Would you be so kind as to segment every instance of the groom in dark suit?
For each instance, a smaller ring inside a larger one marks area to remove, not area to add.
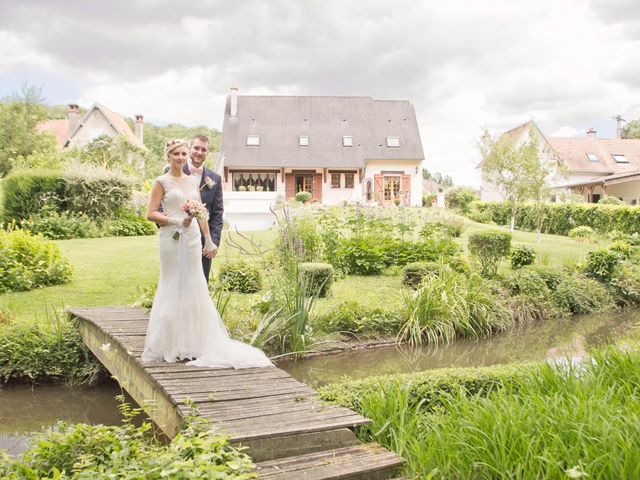
[[[211,236],[216,248],[214,249],[213,257],[217,256],[217,249],[220,245],[221,235],[223,224],[223,206],[222,185],[221,176],[205,167],[204,163],[209,152],[209,138],[203,135],[197,135],[192,138],[190,148],[190,160],[185,164],[184,173],[191,175],[196,175],[200,177],[200,189],[202,201],[206,206],[209,212],[209,218],[208,222]],[[209,281],[209,274],[211,266],[211,259],[203,256],[202,261],[205,278]],[[202,243],[204,246],[204,237],[202,237]]]

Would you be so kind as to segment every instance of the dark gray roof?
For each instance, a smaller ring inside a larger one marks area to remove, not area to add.
[[[227,100],[220,150],[224,156],[224,166],[229,167],[337,167],[361,168],[365,166],[365,160],[374,159],[397,160],[424,160],[424,155],[414,109],[409,101],[377,100],[367,97],[275,96],[237,96],[237,115],[235,119],[230,118],[230,96]],[[260,136],[260,146],[247,146],[247,136],[254,134]],[[387,147],[386,137],[400,137],[400,148]],[[309,135],[309,147],[299,146],[299,135]],[[353,136],[353,147],[343,147],[343,136]]]

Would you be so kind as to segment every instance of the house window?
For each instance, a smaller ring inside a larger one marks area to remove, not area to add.
[[[354,174],[352,173],[345,173],[345,188],[354,188]]]
[[[260,144],[260,136],[258,135],[248,135],[246,145],[249,146],[259,146]]]
[[[299,138],[299,146],[309,146],[309,137],[306,135],[300,135]]]
[[[592,153],[586,153],[587,157],[590,162],[599,162],[599,160],[596,154]]]
[[[346,147],[352,147],[353,145],[353,140],[352,136],[343,136],[343,146]]]
[[[386,140],[387,147],[396,148],[400,147],[399,137],[387,137]]]
[[[626,159],[625,155],[617,154],[612,154],[613,159],[618,163],[628,163],[630,162]]]
[[[313,174],[295,174],[295,192],[297,193],[303,191],[309,192],[309,193],[313,194]]]
[[[264,191],[272,192],[276,191],[276,173],[252,172],[232,172],[232,191],[255,191],[259,192]]]
[[[401,180],[401,176],[387,176],[385,175],[383,179],[384,190],[383,194],[384,196],[384,200],[390,201],[391,200],[399,199],[400,188]]]
[[[337,173],[331,173],[331,188],[340,188],[341,184],[341,174]]]

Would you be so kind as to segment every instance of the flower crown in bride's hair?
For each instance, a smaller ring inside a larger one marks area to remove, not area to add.
[[[186,139],[177,138],[176,139],[172,139],[165,142],[164,151],[164,155],[165,161],[168,161],[168,154],[175,149],[182,146],[186,146],[189,150],[189,143]]]

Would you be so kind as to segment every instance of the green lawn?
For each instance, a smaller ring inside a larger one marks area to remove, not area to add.
[[[0,306],[9,309],[21,320],[31,320],[42,317],[49,308],[60,308],[64,306],[124,305],[133,303],[141,294],[140,289],[156,281],[159,272],[157,237],[117,237],[56,241],[63,253],[75,267],[72,282],[63,285],[48,287],[32,291],[0,295]],[[332,288],[332,295],[327,299],[320,300],[318,305],[321,309],[330,308],[341,301],[352,300],[373,307],[383,307],[401,303],[400,277],[375,276],[371,277],[347,277],[337,281]],[[514,232],[514,242],[530,245],[542,255],[544,261],[553,264],[579,261],[591,250],[597,247],[593,244],[580,244],[567,237],[552,235],[542,235],[540,244],[536,242],[536,233]],[[258,232],[249,234],[244,238],[236,233],[225,233],[219,255],[213,262],[212,276],[222,262],[241,255],[238,249],[229,246],[227,240],[250,248],[250,240],[266,248],[273,244],[274,232]],[[468,235],[473,232],[494,227],[465,220],[469,225],[458,242],[466,247]],[[243,311],[253,299],[247,298],[232,303],[245,304]]]

